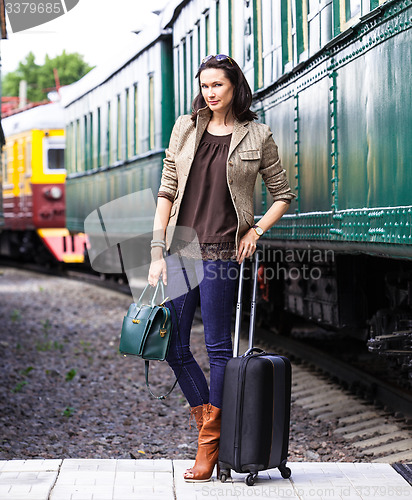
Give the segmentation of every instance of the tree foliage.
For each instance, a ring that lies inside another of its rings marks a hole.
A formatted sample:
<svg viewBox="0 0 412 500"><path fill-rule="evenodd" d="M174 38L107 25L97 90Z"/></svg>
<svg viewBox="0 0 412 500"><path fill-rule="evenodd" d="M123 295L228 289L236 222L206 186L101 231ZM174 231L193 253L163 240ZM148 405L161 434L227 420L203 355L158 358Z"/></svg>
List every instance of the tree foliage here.
<svg viewBox="0 0 412 500"><path fill-rule="evenodd" d="M31 52L26 56L25 60L20 62L17 71L6 74L2 83L2 96L18 96L20 81L27 80L27 99L32 102L38 102L47 99L47 93L56 88L54 69L58 70L57 71L61 86L68 85L80 79L88 72L92 69L83 59L83 56L77 53L67 54L64 50L62 54L52 58L46 55L44 65L41 66L35 63L35 55Z"/></svg>

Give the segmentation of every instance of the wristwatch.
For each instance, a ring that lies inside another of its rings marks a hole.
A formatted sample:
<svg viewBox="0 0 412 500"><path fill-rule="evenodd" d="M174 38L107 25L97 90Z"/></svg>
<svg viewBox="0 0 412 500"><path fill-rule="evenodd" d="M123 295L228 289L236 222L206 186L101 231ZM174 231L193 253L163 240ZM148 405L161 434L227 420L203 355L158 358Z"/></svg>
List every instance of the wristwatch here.
<svg viewBox="0 0 412 500"><path fill-rule="evenodd" d="M251 227L255 230L256 233L259 237L263 235L264 234L264 230L261 227L256 224Z"/></svg>

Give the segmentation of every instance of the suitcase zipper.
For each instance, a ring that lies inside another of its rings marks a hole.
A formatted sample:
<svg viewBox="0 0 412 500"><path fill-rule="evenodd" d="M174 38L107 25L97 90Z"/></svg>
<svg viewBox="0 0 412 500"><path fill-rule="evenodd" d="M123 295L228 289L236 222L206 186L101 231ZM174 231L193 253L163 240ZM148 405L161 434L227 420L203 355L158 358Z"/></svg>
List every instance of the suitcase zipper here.
<svg viewBox="0 0 412 500"><path fill-rule="evenodd" d="M235 426L235 440L234 458L235 470L240 472L242 471L241 456L241 441L242 431L243 411L241 411L241 403L244 399L245 382L246 378L245 376L246 372L247 364L252 357L257 357L263 354L249 354L249 355L241 357L241 361L239 367L240 377L238 377L240 380L240 388L237 395L237 405L236 414L238 417L238 421Z"/></svg>
<svg viewBox="0 0 412 500"><path fill-rule="evenodd" d="M237 396L236 413L238 421L237 421L235 426L234 453L234 463L236 471L241 471L241 445L242 427L243 413L241 407L241 402L243 399L244 388L245 382L245 377L246 365L249 360L242 357L240 361L239 368L239 380L240 378L239 390Z"/></svg>

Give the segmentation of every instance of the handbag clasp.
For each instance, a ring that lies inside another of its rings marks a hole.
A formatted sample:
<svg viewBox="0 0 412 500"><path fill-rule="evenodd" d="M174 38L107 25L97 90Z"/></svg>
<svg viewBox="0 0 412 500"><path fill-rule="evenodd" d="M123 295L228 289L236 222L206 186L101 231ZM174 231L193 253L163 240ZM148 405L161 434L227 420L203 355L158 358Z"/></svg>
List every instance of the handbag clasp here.
<svg viewBox="0 0 412 500"><path fill-rule="evenodd" d="M132 322L136 324L136 323L139 324L140 322L140 320L138 319L132 319Z"/></svg>
<svg viewBox="0 0 412 500"><path fill-rule="evenodd" d="M161 328L160 331L160 336L163 338L165 335L167 331L166 329Z"/></svg>

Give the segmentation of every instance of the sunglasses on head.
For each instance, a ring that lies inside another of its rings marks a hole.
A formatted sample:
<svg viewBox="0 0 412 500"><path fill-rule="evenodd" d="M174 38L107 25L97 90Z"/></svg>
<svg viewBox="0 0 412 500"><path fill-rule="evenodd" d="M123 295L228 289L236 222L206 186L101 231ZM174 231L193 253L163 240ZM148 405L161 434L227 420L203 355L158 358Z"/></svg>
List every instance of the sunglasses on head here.
<svg viewBox="0 0 412 500"><path fill-rule="evenodd" d="M217 55L209 55L205 57L202 61L199 69L201 69L207 62L213 58L217 59L215 60L218 61L222 61L228 59L231 65L234 66L230 57L224 54L219 54Z"/></svg>

